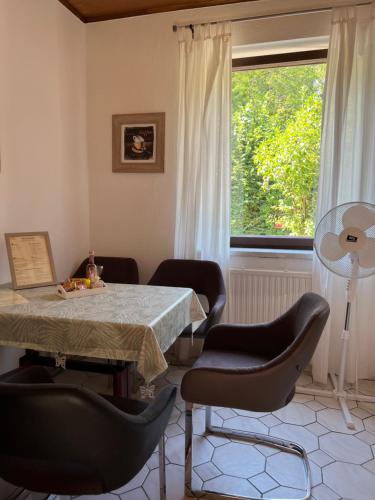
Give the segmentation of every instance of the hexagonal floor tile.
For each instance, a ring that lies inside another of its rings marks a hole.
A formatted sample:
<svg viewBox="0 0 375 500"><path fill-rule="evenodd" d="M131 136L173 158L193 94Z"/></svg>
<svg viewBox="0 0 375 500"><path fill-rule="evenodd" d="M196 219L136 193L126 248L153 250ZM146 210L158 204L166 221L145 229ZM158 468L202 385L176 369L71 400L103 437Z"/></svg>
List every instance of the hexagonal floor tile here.
<svg viewBox="0 0 375 500"><path fill-rule="evenodd" d="M121 495L122 494L134 489L138 488L142 485L146 478L149 473L149 468L145 465L139 473L130 481L128 483L117 490L113 491L113 493Z"/></svg>
<svg viewBox="0 0 375 500"><path fill-rule="evenodd" d="M292 401L298 403L303 403L314 400L314 396L300 393L296 393L294 396Z"/></svg>
<svg viewBox="0 0 375 500"><path fill-rule="evenodd" d="M230 443L215 449L212 460L215 465L225 474L236 476L242 478L248 478L256 474L263 472L265 467L265 458L253 445L238 443Z"/></svg>
<svg viewBox="0 0 375 500"><path fill-rule="evenodd" d="M281 424L270 429L270 435L284 439L290 441L298 443L301 446L309 453L318 449L318 438L313 434L307 430L303 427L290 424Z"/></svg>
<svg viewBox="0 0 375 500"><path fill-rule="evenodd" d="M210 461L202 464L198 466L194 467L194 469L199 476L203 481L207 481L222 474L220 470Z"/></svg>
<svg viewBox="0 0 375 500"><path fill-rule="evenodd" d="M276 417L285 423L300 425L304 426L305 425L315 422L316 420L315 412L303 404L290 402L291 403L279 410L273 413Z"/></svg>
<svg viewBox="0 0 375 500"><path fill-rule="evenodd" d="M278 483L267 474L267 473L264 472L260 474L252 477L250 481L262 494L272 489L274 489L278 487Z"/></svg>
<svg viewBox="0 0 375 500"><path fill-rule="evenodd" d="M354 436L332 432L320 437L320 449L336 460L356 464L360 464L369 461L372 457L372 453L369 445L368 445Z"/></svg>
<svg viewBox="0 0 375 500"><path fill-rule="evenodd" d="M172 437L181 434L185 433L184 432L183 430L178 424L172 423L167 426L165 430L165 435L168 437Z"/></svg>
<svg viewBox="0 0 375 500"><path fill-rule="evenodd" d="M272 456L267 459L266 472L276 481L282 486L298 489L304 489L306 484L305 477L305 471L302 459L297 456L290 453L282 453Z"/></svg>
<svg viewBox="0 0 375 500"><path fill-rule="evenodd" d="M261 417L270 414L267 412L257 412L245 410L238 409L234 409L235 413L240 416L256 418L260 418Z"/></svg>
<svg viewBox="0 0 375 500"><path fill-rule="evenodd" d="M316 401L320 402L320 403L328 408L335 409L339 409L341 408L339 403L337 399L332 397L326 397L316 396ZM356 401L347 400L347 405L349 409L355 408L357 405Z"/></svg>
<svg viewBox="0 0 375 500"><path fill-rule="evenodd" d="M196 434L201 435L205 433L205 408L198 408L193 410L193 433ZM212 412L212 424L219 427L223 427L223 419L216 414L216 412ZM177 423L184 430L185 428L185 415L183 411Z"/></svg>
<svg viewBox="0 0 375 500"><path fill-rule="evenodd" d="M143 489L142 488L138 488L138 489L125 493L127 494L121 495L120 496L121 500L148 500L148 498Z"/></svg>
<svg viewBox="0 0 375 500"><path fill-rule="evenodd" d="M273 499L298 499L304 496L306 491L302 490L284 487L279 487L273 490L272 490L267 493L267 496L272 496Z"/></svg>
<svg viewBox="0 0 375 500"><path fill-rule="evenodd" d="M314 435L319 436L323 435L331 431L324 427L322 425L317 422L315 422L306 426L306 429L313 433Z"/></svg>
<svg viewBox="0 0 375 500"><path fill-rule="evenodd" d="M202 464L211 460L214 452L214 448L210 442L206 438L206 437L195 435L193 437L193 466Z"/></svg>
<svg viewBox="0 0 375 500"><path fill-rule="evenodd" d="M375 396L375 381L373 380L363 379L359 381L359 392L363 394L368 395Z"/></svg>
<svg viewBox="0 0 375 500"><path fill-rule="evenodd" d="M375 486L375 475L365 469L359 465L355 465L341 462L335 462L323 468L323 475L324 483L331 489L340 496L344 498L348 498L358 500L369 500L374 498Z"/></svg>
<svg viewBox="0 0 375 500"><path fill-rule="evenodd" d="M340 498L336 493L331 490L324 484L320 484L312 489L312 498L316 500L339 500Z"/></svg>
<svg viewBox="0 0 375 500"><path fill-rule="evenodd" d="M327 409L317 412L317 419L320 424L332 431L340 432L348 434L353 434L360 431L364 429L363 425L362 420L355 416L352 416L355 427L354 430L348 428L346 424L341 411L336 409Z"/></svg>
<svg viewBox="0 0 375 500"><path fill-rule="evenodd" d="M238 417L230 418L225 421L225 425L222 427L231 429L242 430L250 432L254 432L264 434L268 434L268 429L263 423L258 420L254 418L241 416L236 416Z"/></svg>
<svg viewBox="0 0 375 500"><path fill-rule="evenodd" d="M366 429L368 431L374 434L375 434L375 416L371 416L371 417L365 419L363 422Z"/></svg>
<svg viewBox="0 0 375 500"><path fill-rule="evenodd" d="M268 427L272 427L281 423L281 421L273 415L271 414L270 414L260 418L259 420Z"/></svg>
<svg viewBox="0 0 375 500"><path fill-rule="evenodd" d="M204 483L204 488L211 491L215 491L225 493L231 495L237 496L252 497L259 497L259 492L245 479L229 476L223 475L208 481Z"/></svg>
<svg viewBox="0 0 375 500"><path fill-rule="evenodd" d="M311 453L309 453L308 458L315 463L320 467L323 467L334 461L333 458L328 455L323 451L319 449Z"/></svg>
<svg viewBox="0 0 375 500"><path fill-rule="evenodd" d="M193 465L198 465L210 460L213 454L214 448L210 442L205 437L197 435L193 435ZM176 436L167 439L166 444L166 458L173 464L180 465L184 465L184 455L185 437L184 434Z"/></svg>
<svg viewBox="0 0 375 500"><path fill-rule="evenodd" d="M312 486L316 486L322 483L322 474L320 466L319 466L312 462L310 462L311 481L312 485Z"/></svg>
<svg viewBox="0 0 375 500"><path fill-rule="evenodd" d="M372 460L363 465L363 467L364 467L368 470L374 474L375 474L375 460Z"/></svg>

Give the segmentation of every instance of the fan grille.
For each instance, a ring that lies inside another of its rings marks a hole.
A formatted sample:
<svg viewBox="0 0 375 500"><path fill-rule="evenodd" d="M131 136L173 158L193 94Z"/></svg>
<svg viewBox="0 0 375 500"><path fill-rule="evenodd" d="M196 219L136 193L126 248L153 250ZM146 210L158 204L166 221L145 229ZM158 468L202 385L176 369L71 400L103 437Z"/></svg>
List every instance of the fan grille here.
<svg viewBox="0 0 375 500"><path fill-rule="evenodd" d="M328 212L320 221L315 231L314 246L316 252L319 259L326 268L339 275L346 278L362 278L370 276L375 273L375 267L369 268L362 267L354 263L349 253L336 261L329 260L322 255L320 250L323 237L327 232L331 232L337 235L341 233L344 228L342 219L344 214L350 207L361 205L375 212L375 205L363 202L350 202L335 207ZM375 224L365 231L366 236L375 238Z"/></svg>

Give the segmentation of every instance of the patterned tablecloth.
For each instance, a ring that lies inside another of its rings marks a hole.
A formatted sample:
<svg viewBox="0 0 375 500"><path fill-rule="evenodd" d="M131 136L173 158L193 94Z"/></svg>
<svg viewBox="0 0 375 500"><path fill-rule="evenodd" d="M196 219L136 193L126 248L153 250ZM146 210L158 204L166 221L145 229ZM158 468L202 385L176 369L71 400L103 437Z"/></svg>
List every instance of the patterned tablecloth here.
<svg viewBox="0 0 375 500"><path fill-rule="evenodd" d="M188 324L206 318L205 314L195 293L190 289L184 288L115 284L110 284L107 293L88 297L64 300L57 296L56 287L44 287L18 291L29 302L22 304L0 307L0 345L32 349L36 350L117 360L135 361L139 372L148 383L168 367L163 354Z"/></svg>

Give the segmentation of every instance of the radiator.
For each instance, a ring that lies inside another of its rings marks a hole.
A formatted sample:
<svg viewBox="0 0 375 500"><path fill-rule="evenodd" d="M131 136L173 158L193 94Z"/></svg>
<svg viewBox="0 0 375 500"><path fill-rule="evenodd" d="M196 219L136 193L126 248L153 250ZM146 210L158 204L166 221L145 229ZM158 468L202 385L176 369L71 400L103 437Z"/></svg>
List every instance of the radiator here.
<svg viewBox="0 0 375 500"><path fill-rule="evenodd" d="M304 293L311 290L312 283L311 277L311 273L305 272L295 272L267 270L243 269L230 269L229 292L229 321L235 323L257 323L271 321L283 313Z"/></svg>

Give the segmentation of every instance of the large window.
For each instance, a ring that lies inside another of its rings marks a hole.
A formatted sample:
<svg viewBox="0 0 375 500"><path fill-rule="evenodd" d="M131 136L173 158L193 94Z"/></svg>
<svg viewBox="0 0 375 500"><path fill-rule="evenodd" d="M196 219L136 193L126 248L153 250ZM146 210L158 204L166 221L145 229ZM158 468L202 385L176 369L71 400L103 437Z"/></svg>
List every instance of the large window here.
<svg viewBox="0 0 375 500"><path fill-rule="evenodd" d="M311 248L313 235L318 183L322 102L326 65L320 58L319 62L307 64L297 60L287 66L265 67L261 65L239 70L234 69L232 80L233 109L232 120L232 189L231 222L232 246L255 246L289 248Z"/></svg>

